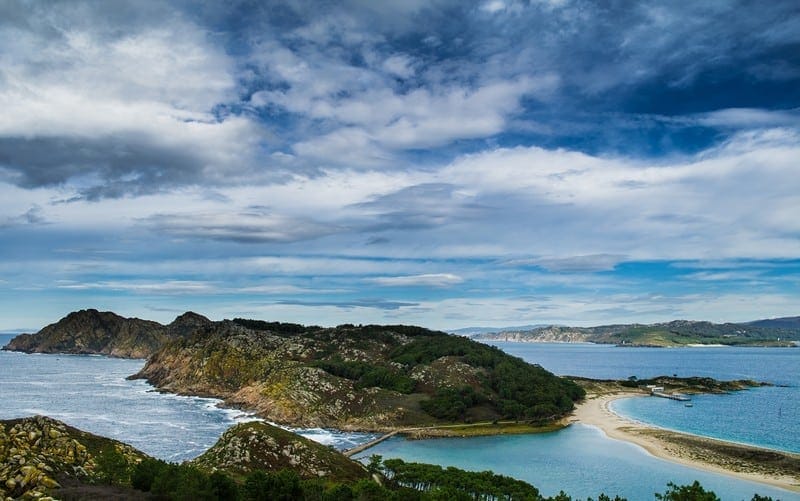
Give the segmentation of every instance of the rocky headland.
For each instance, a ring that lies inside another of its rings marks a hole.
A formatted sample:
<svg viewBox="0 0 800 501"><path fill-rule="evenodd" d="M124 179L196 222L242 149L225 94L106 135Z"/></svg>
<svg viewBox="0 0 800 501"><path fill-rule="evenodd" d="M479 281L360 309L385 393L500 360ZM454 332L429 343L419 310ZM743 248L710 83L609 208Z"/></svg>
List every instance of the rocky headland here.
<svg viewBox="0 0 800 501"><path fill-rule="evenodd" d="M190 312L184 314L175 319L171 324L163 325L153 321L123 317L111 312L102 312L91 308L71 313L57 322L49 325L34 334L22 334L16 337L2 349L32 353L98 354L122 358L147 358L169 340L184 336L212 322L203 316Z"/></svg>
<svg viewBox="0 0 800 501"><path fill-rule="evenodd" d="M552 422L569 412L584 393L576 384L496 349L467 339L417 327L401 326L362 326L344 325L333 328L310 327L238 319L213 323L213 327L196 330L192 335L168 342L150 358L136 378L144 378L159 389L175 393L219 397L228 405L250 410L271 421L301 427L323 426L344 429L376 430L454 422L489 421L506 418Z"/></svg>
<svg viewBox="0 0 800 501"><path fill-rule="evenodd" d="M72 313L35 334L23 334L13 339L4 349L40 353L99 354L120 357L148 357L145 367L133 377L145 379L161 391L225 399L226 405L251 411L270 421L300 427L330 427L342 429L383 431L403 427L458 423L489 422L506 419L546 425L566 415L583 396L583 390L573 382L554 375L537 365L529 364L498 349L464 338L413 326L343 325L331 328L245 319L213 321L190 311L167 325L89 309Z"/></svg>

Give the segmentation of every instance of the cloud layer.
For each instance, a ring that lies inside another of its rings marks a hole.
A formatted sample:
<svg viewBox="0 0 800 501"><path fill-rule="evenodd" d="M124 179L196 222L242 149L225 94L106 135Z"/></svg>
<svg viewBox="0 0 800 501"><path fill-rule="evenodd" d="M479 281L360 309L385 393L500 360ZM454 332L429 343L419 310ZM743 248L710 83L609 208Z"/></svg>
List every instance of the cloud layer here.
<svg viewBox="0 0 800 501"><path fill-rule="evenodd" d="M0 13L0 165L0 288L8 327L38 325L37 304L53 317L79 307L106 307L157 319L190 307L216 315L258 316L313 323L396 321L446 327L550 322L577 323L662 320L680 317L738 320L795 314L800 240L800 180L795 159L800 158L800 15L796 2L745 3L641 2L632 7L570 1L402 2L323 4L316 2L192 3L176 2L5 2Z"/></svg>

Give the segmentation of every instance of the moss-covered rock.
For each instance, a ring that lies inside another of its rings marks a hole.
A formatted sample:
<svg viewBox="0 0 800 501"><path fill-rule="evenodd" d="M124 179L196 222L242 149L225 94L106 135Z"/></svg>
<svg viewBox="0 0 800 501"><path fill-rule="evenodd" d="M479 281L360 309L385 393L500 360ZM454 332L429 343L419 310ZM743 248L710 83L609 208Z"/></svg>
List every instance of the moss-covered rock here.
<svg viewBox="0 0 800 501"><path fill-rule="evenodd" d="M272 470L291 469L303 478L313 478L324 477L331 481L350 481L369 477L369 474L361 464L351 460L335 450L307 439L301 436L263 422L252 422L237 425L227 430L213 447L190 463L206 471L222 471L240 479L255 470Z"/></svg>
<svg viewBox="0 0 800 501"><path fill-rule="evenodd" d="M61 422L44 416L36 416L17 420L0 421L0 498L12 497L25 499L40 498L60 487L59 478L72 478L87 482L101 481L112 475L119 476L120 471L110 471L108 456L114 455L118 469L124 472L147 456L143 453L126 444L80 431Z"/></svg>

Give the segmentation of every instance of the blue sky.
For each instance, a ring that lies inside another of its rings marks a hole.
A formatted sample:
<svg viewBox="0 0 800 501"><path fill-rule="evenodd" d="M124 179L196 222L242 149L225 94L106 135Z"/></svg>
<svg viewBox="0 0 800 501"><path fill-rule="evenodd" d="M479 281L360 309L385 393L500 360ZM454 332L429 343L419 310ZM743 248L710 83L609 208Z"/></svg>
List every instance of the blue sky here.
<svg viewBox="0 0 800 501"><path fill-rule="evenodd" d="M554 323L577 325L692 319L738 321L800 314L800 8L796 1L687 1L597 2L562 0L270 2L121 1L10 1L0 7L0 330L39 328L73 310L92 307L165 322L190 309L218 319L237 316L325 325L344 323L411 323L436 328Z"/></svg>

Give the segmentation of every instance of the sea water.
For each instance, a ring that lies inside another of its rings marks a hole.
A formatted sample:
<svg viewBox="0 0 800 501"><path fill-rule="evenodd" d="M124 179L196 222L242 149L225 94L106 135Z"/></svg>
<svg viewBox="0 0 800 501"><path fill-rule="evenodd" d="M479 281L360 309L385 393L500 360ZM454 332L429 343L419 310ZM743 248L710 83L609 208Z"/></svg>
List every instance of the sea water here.
<svg viewBox="0 0 800 501"><path fill-rule="evenodd" d="M780 348L631 348L589 344L493 342L500 348L531 363L537 363L556 374L608 379L647 378L661 375L704 376L720 379L750 379L772 383L779 386L752 389L724 395L693 396L694 406L689 409L681 402L657 398L634 398L616 401L614 411L634 419L675 430L796 452L800 438L798 411L800 404L800 349ZM562 489L575 498L597 497L599 493L624 496L631 500L654 499L654 493L664 491L668 482L688 484L696 480L725 500L751 499L754 493L785 500L799 500L800 494L726 476L700 471L656 458L634 444L607 438L598 428L577 424L553 434L421 440L390 439L359 455L363 460L373 454L451 466L477 471L490 470L530 482L546 495L553 495Z"/></svg>
<svg viewBox="0 0 800 501"><path fill-rule="evenodd" d="M735 348L729 347L653 348L633 348L586 344L524 343L503 342L494 344L509 353L542 366L558 374L610 379L625 379L631 376L642 378L667 375L712 377L721 380L746 379L769 383L776 386L755 388L721 395L692 395L692 406L688 407L682 402L659 398L633 398L616 401L611 406L612 410L628 418L669 429L687 432L740 443L800 453L800 348Z"/></svg>
<svg viewBox="0 0 800 501"><path fill-rule="evenodd" d="M178 462L196 457L213 445L225 430L237 423L256 419L245 412L219 407L219 399L182 396L158 392L144 380L126 380L144 366L144 360L119 359L100 356L30 354L0 351L0 419L11 419L40 414L52 417L82 430L123 441L157 458ZM343 450L362 444L374 438L374 434L338 432L332 430L310 429L296 431L310 439ZM0 346L4 346L14 336L0 335Z"/></svg>
<svg viewBox="0 0 800 501"><path fill-rule="evenodd" d="M627 442L607 438L598 428L577 424L556 432L534 435L516 435L485 437L409 440L393 437L360 454L357 458L365 459L374 454L389 458L451 466L474 471L489 470L526 481L536 486L543 495L552 496L563 490L575 499L597 498L603 492L611 496L620 495L631 501L654 500L654 493L664 493L669 481L681 485L697 480L707 489L713 490L722 500L750 500L755 493L787 501L800 499L798 494L764 485L697 470L655 458L640 447Z"/></svg>

